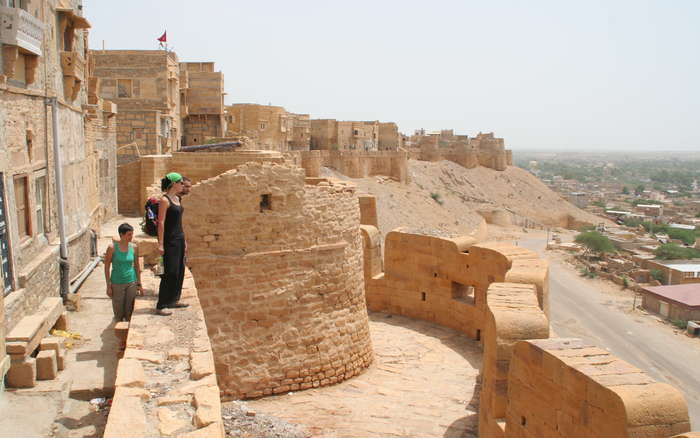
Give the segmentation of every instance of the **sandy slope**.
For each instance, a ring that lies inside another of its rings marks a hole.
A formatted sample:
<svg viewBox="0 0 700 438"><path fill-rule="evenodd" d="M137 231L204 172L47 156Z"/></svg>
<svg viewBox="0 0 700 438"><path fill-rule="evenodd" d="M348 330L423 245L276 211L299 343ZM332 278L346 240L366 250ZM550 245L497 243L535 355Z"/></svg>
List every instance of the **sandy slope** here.
<svg viewBox="0 0 700 438"><path fill-rule="evenodd" d="M429 234L451 236L478 233L485 229L482 218L476 211L483 209L506 209L521 219L526 219L545 226L560 226L562 217L570 214L579 220L595 223L599 221L596 217L577 208L552 191L533 175L517 167L508 167L506 171L501 172L482 167L467 169L449 161L433 162L409 160L410 183L405 185L384 177L375 176L361 179L349 178L325 167L322 171L322 175L355 182L360 191L376 196L380 231L384 234L402 225Z"/></svg>

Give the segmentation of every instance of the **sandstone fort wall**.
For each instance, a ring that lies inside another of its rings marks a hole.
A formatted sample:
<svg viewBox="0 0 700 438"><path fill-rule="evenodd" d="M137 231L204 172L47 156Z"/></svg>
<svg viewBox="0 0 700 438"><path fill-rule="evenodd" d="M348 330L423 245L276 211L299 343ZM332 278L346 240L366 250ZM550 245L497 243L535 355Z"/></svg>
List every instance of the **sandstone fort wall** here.
<svg viewBox="0 0 700 438"><path fill-rule="evenodd" d="M304 169L270 163L250 163L195 185L184 208L198 213L190 216L186 226L189 252L188 257L199 293L215 355L217 377L225 398L248 398L332 384L349 378L365 369L373 361L364 293L358 199L352 186L319 181L314 185L304 185Z"/></svg>
<svg viewBox="0 0 700 438"><path fill-rule="evenodd" d="M492 283L507 281L512 277L526 278L518 272L526 270L532 274L526 280L532 282L536 295L543 308L548 308L547 269L546 263L538 259L534 252L518 247L502 245L475 245L473 239L453 240L394 231L386 236L384 263L384 272L371 278L366 286L367 303L370 310L393 313L430 321L458 330L475 339L479 339L484 326L487 290ZM377 245L365 241L365 248L371 248ZM367 253L365 263L376 258ZM376 268L370 266L371 272L377 272Z"/></svg>
<svg viewBox="0 0 700 438"><path fill-rule="evenodd" d="M295 152L301 156L302 165L307 171L307 176L314 177L319 175L316 169L322 166L331 168L351 178L362 178L377 175L387 176L400 182L405 183L409 181L407 158L408 154L404 151L350 151L315 150Z"/></svg>
<svg viewBox="0 0 700 438"><path fill-rule="evenodd" d="M380 236L375 226L363 225L365 276L368 308L430 321L456 329L482 341L484 351L482 364L479 417L479 434L480 438L619 437L670 437L690 430L687 406L682 394L671 386L656 382L641 371L603 350L574 339L550 338L547 298L548 268L545 262L529 251L503 244L476 244L468 239L453 240L394 231L387 235L383 273Z"/></svg>
<svg viewBox="0 0 700 438"><path fill-rule="evenodd" d="M194 183L213 177L249 162L270 162L283 163L284 159L280 154L270 151L241 151L239 152L178 152L166 155L142 156L139 160L118 166L119 213L124 214L140 215L144 213L143 206L149 194L149 189L154 183L159 186L161 178L169 172L175 171L191 179Z"/></svg>

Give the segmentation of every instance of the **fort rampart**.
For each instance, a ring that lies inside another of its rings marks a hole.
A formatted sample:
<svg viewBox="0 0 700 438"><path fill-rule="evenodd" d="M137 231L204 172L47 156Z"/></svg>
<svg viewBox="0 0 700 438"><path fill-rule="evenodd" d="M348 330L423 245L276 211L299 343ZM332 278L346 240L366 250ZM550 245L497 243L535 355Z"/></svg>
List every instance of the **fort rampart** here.
<svg viewBox="0 0 700 438"><path fill-rule="evenodd" d="M461 331L481 342L484 350L481 375L479 418L479 438L620 437L670 437L690 430L687 405L681 392L667 384L656 382L640 370L603 350L576 339L550 338L547 297L548 264L530 251L504 244L478 244L468 239L449 239L408 233L397 230L387 234L385 256L382 261L380 236L375 226L363 225L365 275L368 308L430 321Z"/></svg>
<svg viewBox="0 0 700 438"><path fill-rule="evenodd" d="M307 176L314 177L319 176L320 166L329 167L351 178L362 178L377 175L382 175L390 177L402 183L409 182L408 167L408 153L402 150L396 151L356 151L314 150L296 152L301 158L301 164L307 171Z"/></svg>
<svg viewBox="0 0 700 438"><path fill-rule="evenodd" d="M337 383L363 371L373 361L364 291L359 203L354 186L314 179L315 185L305 184L304 169L272 163L250 163L195 185L185 205L186 210L197 211L187 220L188 258L198 288L214 351L218 381L224 398L251 398Z"/></svg>
<svg viewBox="0 0 700 438"><path fill-rule="evenodd" d="M104 434L104 438L140 438L148 436L168 436L224 438L224 430L221 414L220 391L216 379L212 350L203 313L191 275L187 271L183 289L182 301L189 304L188 308L179 310L178 324L152 313L153 301L145 296L137 298L131 322L120 322L115 325L115 333L126 345L122 359L118 363L115 385L115 391ZM143 273L142 281L149 288L157 287L157 279L149 270ZM154 251L156 245L151 241L140 246L145 252L147 247Z"/></svg>

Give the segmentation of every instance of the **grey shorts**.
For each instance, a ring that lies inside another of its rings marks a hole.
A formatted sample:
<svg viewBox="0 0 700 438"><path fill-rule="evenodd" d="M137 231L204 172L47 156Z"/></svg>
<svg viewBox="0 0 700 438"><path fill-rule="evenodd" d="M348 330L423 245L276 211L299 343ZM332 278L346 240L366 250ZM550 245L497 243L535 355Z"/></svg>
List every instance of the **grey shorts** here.
<svg viewBox="0 0 700 438"><path fill-rule="evenodd" d="M112 284L112 305L114 314L114 318L116 321L120 321L124 320L129 321L133 312L135 297L137 296L138 290L137 282L130 282L132 283L118 284Z"/></svg>

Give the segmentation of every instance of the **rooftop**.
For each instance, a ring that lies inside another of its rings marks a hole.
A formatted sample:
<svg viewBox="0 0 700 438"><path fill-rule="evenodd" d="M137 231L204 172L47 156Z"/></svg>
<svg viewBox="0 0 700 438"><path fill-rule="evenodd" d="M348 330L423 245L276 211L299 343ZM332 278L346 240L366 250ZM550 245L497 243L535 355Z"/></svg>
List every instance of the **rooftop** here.
<svg viewBox="0 0 700 438"><path fill-rule="evenodd" d="M700 273L700 262L696 263L663 263L663 265L676 270L687 273L693 272L696 273Z"/></svg>
<svg viewBox="0 0 700 438"><path fill-rule="evenodd" d="M700 283L692 283L688 284L666 286L646 287L645 290L657 296L681 303L687 306L696 307L700 307Z"/></svg>

